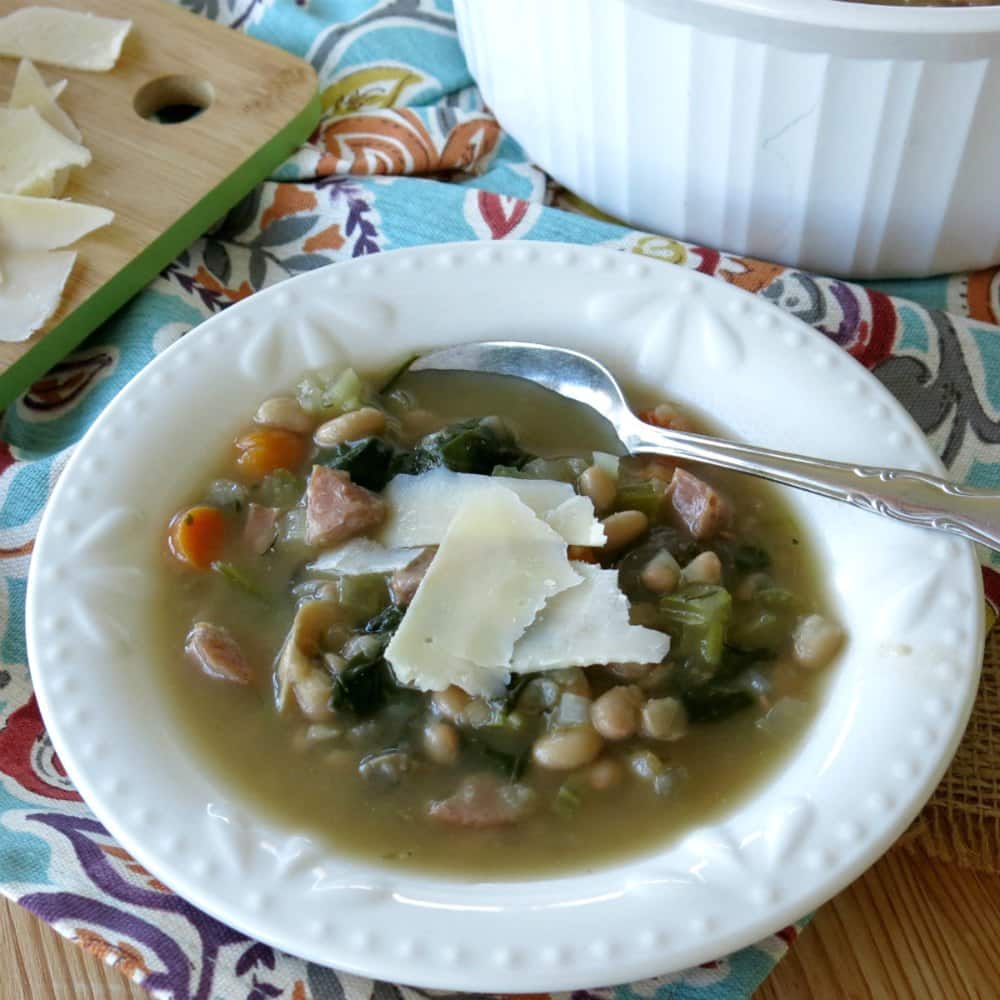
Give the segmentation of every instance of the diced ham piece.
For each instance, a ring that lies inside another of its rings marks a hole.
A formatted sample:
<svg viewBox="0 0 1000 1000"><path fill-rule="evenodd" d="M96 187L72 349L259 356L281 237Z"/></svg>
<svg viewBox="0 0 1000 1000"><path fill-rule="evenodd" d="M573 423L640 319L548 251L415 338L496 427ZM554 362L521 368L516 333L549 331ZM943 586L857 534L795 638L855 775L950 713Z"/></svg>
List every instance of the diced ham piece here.
<svg viewBox="0 0 1000 1000"><path fill-rule="evenodd" d="M429 546L407 566L392 573L389 583L389 587L393 602L400 607L404 607L410 604L432 561L437 551L437 546Z"/></svg>
<svg viewBox="0 0 1000 1000"><path fill-rule="evenodd" d="M255 555L262 555L271 547L275 540L278 511L274 508L250 503L248 509L243 535L243 541L251 553Z"/></svg>
<svg viewBox="0 0 1000 1000"><path fill-rule="evenodd" d="M188 634L185 645L185 652L209 676L243 685L249 684L253 678L248 664L239 646L226 629L208 622L196 622Z"/></svg>
<svg viewBox="0 0 1000 1000"><path fill-rule="evenodd" d="M447 825L476 829L484 829L515 824L528 814L534 802L534 793L524 785L502 783L492 775L477 774L466 778L452 796L446 799L430 802L427 812L429 817Z"/></svg>
<svg viewBox="0 0 1000 1000"><path fill-rule="evenodd" d="M716 490L697 477L681 468L676 468L671 482L670 493L672 506L695 539L704 539L713 536L728 523L730 512L728 503Z"/></svg>
<svg viewBox="0 0 1000 1000"><path fill-rule="evenodd" d="M382 499L362 487L352 483L346 473L321 466L313 466L306 493L306 542L310 545L332 545L364 533L380 525L386 515Z"/></svg>

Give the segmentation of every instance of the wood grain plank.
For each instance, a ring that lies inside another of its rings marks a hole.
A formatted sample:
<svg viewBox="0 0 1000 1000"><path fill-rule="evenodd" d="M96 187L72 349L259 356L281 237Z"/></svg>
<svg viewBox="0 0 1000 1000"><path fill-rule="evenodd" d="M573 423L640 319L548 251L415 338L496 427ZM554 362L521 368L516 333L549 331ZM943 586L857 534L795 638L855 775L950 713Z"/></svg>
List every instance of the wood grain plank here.
<svg viewBox="0 0 1000 1000"><path fill-rule="evenodd" d="M896 848L840 895L822 908L783 962L757 992L757 1000L787 1000L800 997L818 1000L862 1000L866 998L982 998L988 1000L1000 996L1000 876L982 874Z"/></svg>
<svg viewBox="0 0 1000 1000"><path fill-rule="evenodd" d="M79 947L67 941L31 914L7 900L0 897L0 1000L125 1000L148 1000L148 994L122 975Z"/></svg>

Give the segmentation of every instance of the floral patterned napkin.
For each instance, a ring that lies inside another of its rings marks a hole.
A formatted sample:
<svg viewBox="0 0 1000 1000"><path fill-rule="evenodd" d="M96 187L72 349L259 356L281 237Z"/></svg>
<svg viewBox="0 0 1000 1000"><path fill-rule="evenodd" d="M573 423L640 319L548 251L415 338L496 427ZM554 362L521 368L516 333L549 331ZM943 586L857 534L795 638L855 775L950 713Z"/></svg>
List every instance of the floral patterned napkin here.
<svg viewBox="0 0 1000 1000"><path fill-rule="evenodd" d="M538 171L484 107L460 54L449 0L186 0L186 7L307 57L319 72L326 115L312 139L209 234L190 248L87 343L35 384L4 416L0 456L0 890L158 995L171 1000L381 998L424 995L418 990L358 979L287 956L221 925L170 892L113 842L70 785L46 737L31 688L24 641L24 598L30 555L42 508L76 441L120 388L171 342L228 305L300 271L381 250L434 242L531 238L603 245L700 271L764 296L820 330L875 373L911 412L957 479L1000 489L1000 269L925 281L859 286L632 230L585 206ZM794 940L798 928L790 927L752 947L697 969L637 984L574 994L584 997L731 1000L750 996ZM987 566L983 572L994 603L1000 598L1000 574Z"/></svg>

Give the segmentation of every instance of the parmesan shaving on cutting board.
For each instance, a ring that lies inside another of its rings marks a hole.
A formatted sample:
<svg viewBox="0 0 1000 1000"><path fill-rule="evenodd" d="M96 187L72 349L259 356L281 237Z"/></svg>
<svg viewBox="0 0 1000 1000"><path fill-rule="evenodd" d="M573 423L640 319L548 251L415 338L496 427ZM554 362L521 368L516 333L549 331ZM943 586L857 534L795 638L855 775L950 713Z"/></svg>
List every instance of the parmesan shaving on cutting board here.
<svg viewBox="0 0 1000 1000"><path fill-rule="evenodd" d="M7 107L0 109L0 253L5 255L0 277L2 283L3 325L0 329L0 341L24 341L43 326L56 311L77 255L70 253L44 254L70 244L113 221L114 213L96 206L54 200L66 189L72 167L86 167L92 158L75 123L57 102L66 85L65 79L49 86L28 57L81 69L110 69L115 63L131 23L48 8L24 8L0 20L0 55L22 56Z"/></svg>
<svg viewBox="0 0 1000 1000"><path fill-rule="evenodd" d="M70 117L57 103L56 99L35 66L28 59L21 59L8 105L12 109L33 107L46 122L76 144L82 143L81 133Z"/></svg>
<svg viewBox="0 0 1000 1000"><path fill-rule="evenodd" d="M52 185L56 172L64 168L75 166L83 167L90 163L91 155L85 147L70 140L44 120L35 108L0 108L0 193L21 194L39 193L39 186Z"/></svg>
<svg viewBox="0 0 1000 1000"><path fill-rule="evenodd" d="M47 252L35 252L0 254L0 272L4 276L0 286L0 316L2 320L2 339L9 341L24 341L56 311L65 285L73 266L77 254L65 251Z"/></svg>
<svg viewBox="0 0 1000 1000"><path fill-rule="evenodd" d="M515 644L550 598L582 581L566 557L566 542L510 490L474 491L455 512L441 545L385 653L398 679L426 690L442 690L455 682L473 694L495 693L505 682Z"/></svg>
<svg viewBox="0 0 1000 1000"><path fill-rule="evenodd" d="M49 7L34 6L20 9L0 19L0 55L29 58L35 61L81 70L100 71L111 70L117 62L124 42L131 28L132 21L107 18Z"/></svg>
<svg viewBox="0 0 1000 1000"><path fill-rule="evenodd" d="M0 194L0 251L19 251L52 250L68 246L89 233L110 223L114 217L114 213L106 209L86 204L52 199Z"/></svg>
<svg viewBox="0 0 1000 1000"><path fill-rule="evenodd" d="M589 546L603 545L605 538L602 526L595 519L593 506L588 498L578 496L570 484L548 480L533 480L458 473L440 467L420 475L398 475L389 482L383 494L389 514L377 539L387 548L435 545L442 541L457 510L465 503L481 493L494 493L499 490L516 495L523 503L547 522L570 544Z"/></svg>
<svg viewBox="0 0 1000 1000"><path fill-rule="evenodd" d="M552 598L516 644L509 668L518 674L574 666L585 666L611 662L658 663L667 655L670 643L668 636L655 630L630 624L628 599L618 588L618 571L580 562L572 562L573 570L583 577L582 585L566 590Z"/></svg>

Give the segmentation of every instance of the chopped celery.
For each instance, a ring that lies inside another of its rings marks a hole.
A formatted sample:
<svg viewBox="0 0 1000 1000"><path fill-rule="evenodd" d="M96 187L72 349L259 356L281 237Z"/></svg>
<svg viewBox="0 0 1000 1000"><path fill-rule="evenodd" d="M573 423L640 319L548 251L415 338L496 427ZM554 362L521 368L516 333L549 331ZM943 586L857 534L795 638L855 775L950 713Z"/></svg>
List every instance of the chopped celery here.
<svg viewBox="0 0 1000 1000"><path fill-rule="evenodd" d="M550 459L536 458L519 467L497 465L491 473L496 476L505 476L513 478L547 480L553 480L574 484L587 466L586 460L571 457Z"/></svg>
<svg viewBox="0 0 1000 1000"><path fill-rule="evenodd" d="M565 819L571 819L577 814L582 803L582 797L570 782L564 782L559 788L553 801L553 811Z"/></svg>
<svg viewBox="0 0 1000 1000"><path fill-rule="evenodd" d="M717 664L721 662L723 652L725 636L725 624L721 621L716 619L708 623L700 640L700 650L702 658L710 664Z"/></svg>
<svg viewBox="0 0 1000 1000"><path fill-rule="evenodd" d="M295 507L285 512L278 521L279 538L282 544L304 543L306 524L306 510L302 507Z"/></svg>
<svg viewBox="0 0 1000 1000"><path fill-rule="evenodd" d="M211 568L229 583L244 592L260 600L269 600L269 593L246 572L230 562L218 560L211 564Z"/></svg>
<svg viewBox="0 0 1000 1000"><path fill-rule="evenodd" d="M325 411L334 410L338 413L344 413L359 409L364 403L365 388L361 379L351 367L342 372L334 382L323 391L321 398L322 406Z"/></svg>
<svg viewBox="0 0 1000 1000"><path fill-rule="evenodd" d="M752 614L740 613L734 621L730 630L730 639L739 646L755 648L775 648L781 645L791 633L795 621L795 617L763 609L755 609Z"/></svg>
<svg viewBox="0 0 1000 1000"><path fill-rule="evenodd" d="M361 379L352 369L334 371L327 369L308 374L299 382L296 392L298 401L303 410L315 416L331 417L360 408L364 404L365 389Z"/></svg>
<svg viewBox="0 0 1000 1000"><path fill-rule="evenodd" d="M639 510L643 513L652 521L658 520L662 510L666 487L660 480L655 479L620 481L615 502L615 510Z"/></svg>
<svg viewBox="0 0 1000 1000"><path fill-rule="evenodd" d="M661 598L659 607L661 624L671 635L675 642L673 650L677 655L698 657L711 666L717 666L721 661L726 633L730 620L732 608L732 600L728 591L720 586L701 584L688 584L673 594Z"/></svg>
<svg viewBox="0 0 1000 1000"><path fill-rule="evenodd" d="M388 603L388 594L385 578L378 574L340 577L338 581L340 603L359 620L367 622L377 615Z"/></svg>
<svg viewBox="0 0 1000 1000"><path fill-rule="evenodd" d="M757 591L750 601L737 605L737 611L730 632L731 641L740 646L754 648L778 648L787 641L795 624L796 617L800 609L800 601L791 593L783 588L771 586Z"/></svg>
<svg viewBox="0 0 1000 1000"><path fill-rule="evenodd" d="M306 482L304 478L296 475L286 469L279 469L266 475L261 482L251 487L251 499L255 502L264 506L285 509L293 506L301 499L306 487Z"/></svg>
<svg viewBox="0 0 1000 1000"><path fill-rule="evenodd" d="M208 504L223 509L229 509L238 513L243 510L247 500L247 492L246 487L234 481L223 479L217 479L210 484L205 499Z"/></svg>
<svg viewBox="0 0 1000 1000"><path fill-rule="evenodd" d="M770 610L779 611L795 614L801 609L800 599L786 589L774 586L770 586L756 591L753 597L753 603Z"/></svg>
<svg viewBox="0 0 1000 1000"><path fill-rule="evenodd" d="M718 585L694 583L685 585L672 594L662 597L660 601L661 615L666 622L687 625L705 626L715 619L728 620L731 609L731 596L726 589Z"/></svg>

